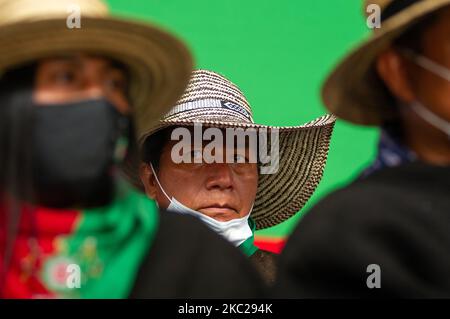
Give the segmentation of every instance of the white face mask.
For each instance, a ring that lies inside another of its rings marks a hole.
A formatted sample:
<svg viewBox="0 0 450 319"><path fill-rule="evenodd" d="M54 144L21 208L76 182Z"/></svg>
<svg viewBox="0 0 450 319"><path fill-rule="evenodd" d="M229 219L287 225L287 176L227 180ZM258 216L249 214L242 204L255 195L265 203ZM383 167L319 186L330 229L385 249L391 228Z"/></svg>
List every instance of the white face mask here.
<svg viewBox="0 0 450 319"><path fill-rule="evenodd" d="M178 201L173 197L170 198L165 191L160 183L158 178L153 168L152 164L149 164L154 175L158 185L163 193L170 202L167 211L186 215L190 215L199 219L207 225L211 229L225 238L235 246L237 247L253 235L252 229L250 227L248 221L250 214L253 208L253 204L248 214L244 217L224 222L218 221L206 215L189 208Z"/></svg>
<svg viewBox="0 0 450 319"><path fill-rule="evenodd" d="M401 50L404 55L415 63L420 66L432 73L450 82L450 70L445 67L422 55L418 54L413 51L408 49ZM443 132L450 138L450 122L442 118L431 111L420 102L417 101L411 104L412 110L424 120L439 130Z"/></svg>

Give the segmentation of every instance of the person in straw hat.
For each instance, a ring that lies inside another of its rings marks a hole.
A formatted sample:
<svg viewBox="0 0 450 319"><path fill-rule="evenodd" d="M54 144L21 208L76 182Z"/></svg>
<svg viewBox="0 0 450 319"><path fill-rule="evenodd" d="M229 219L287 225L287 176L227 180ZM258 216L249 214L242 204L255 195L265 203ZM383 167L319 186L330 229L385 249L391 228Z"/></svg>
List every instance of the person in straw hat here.
<svg viewBox="0 0 450 319"><path fill-rule="evenodd" d="M172 109L160 121L142 135L139 140L142 145L142 160L140 177L148 196L154 199L160 207L175 213L194 216L225 238L249 257L259 269L267 283L272 284L275 279L275 267L274 254L258 249L253 242L254 231L276 225L288 219L301 209L313 193L322 177L335 120L333 116L327 115L300 126L279 127L256 124L253 120L252 109L240 89L224 76L208 70L197 70L193 73L186 91ZM197 142L195 134L201 135Z"/></svg>
<svg viewBox="0 0 450 319"><path fill-rule="evenodd" d="M152 296L166 297L175 296L189 297L194 296L246 297L259 296L259 282L244 258L197 224L189 220L160 218L156 209L144 194L133 188L122 173L131 163L136 150L134 136L146 131L175 102L186 86L192 67L191 56L183 44L171 35L149 24L111 17L104 2L96 0L0 0L0 296L6 298L69 298L121 298L129 295L139 268L150 248L154 272L167 282L151 281ZM189 288L177 286L178 281L184 278L185 265L194 255L200 258L192 267L205 267L206 254L219 263L201 276L209 285L198 284ZM174 260L168 254L161 254L162 247L170 250L182 245L186 246L185 256L177 259L180 266L167 270ZM161 241L165 234L176 228L180 220L186 227L168 241ZM72 29L68 12L80 13L79 29ZM224 261L208 251L221 249L228 258ZM227 285L226 281L243 283L244 289ZM240 273L231 269L234 263L242 265Z"/></svg>
<svg viewBox="0 0 450 319"><path fill-rule="evenodd" d="M323 99L328 109L343 119L355 124L380 126L382 132L376 161L353 184L332 194L317 205L299 225L288 242L280 263L280 279L278 291L286 296L311 297L450 297L450 214L450 168L450 0L372 0L365 3L368 12L376 4L381 10L381 24L367 40L344 59L329 76L323 87Z"/></svg>

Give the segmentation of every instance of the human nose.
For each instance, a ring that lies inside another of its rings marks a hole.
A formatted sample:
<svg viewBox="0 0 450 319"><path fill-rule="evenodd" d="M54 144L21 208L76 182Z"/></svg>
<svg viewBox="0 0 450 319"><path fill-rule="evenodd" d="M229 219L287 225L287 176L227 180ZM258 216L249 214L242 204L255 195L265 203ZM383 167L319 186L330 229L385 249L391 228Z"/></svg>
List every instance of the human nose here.
<svg viewBox="0 0 450 319"><path fill-rule="evenodd" d="M233 188L233 180L232 171L230 165L226 163L215 163L207 165L208 173L207 171L208 177L206 187L209 190L214 189L218 189L222 190L231 189Z"/></svg>

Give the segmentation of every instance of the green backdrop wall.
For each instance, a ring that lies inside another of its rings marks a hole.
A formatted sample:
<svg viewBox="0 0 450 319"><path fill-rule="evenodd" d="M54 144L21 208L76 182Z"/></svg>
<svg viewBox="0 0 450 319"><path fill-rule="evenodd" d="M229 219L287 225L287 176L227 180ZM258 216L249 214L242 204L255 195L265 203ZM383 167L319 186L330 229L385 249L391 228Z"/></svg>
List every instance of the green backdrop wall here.
<svg viewBox="0 0 450 319"><path fill-rule="evenodd" d="M176 34L188 44L194 55L197 68L204 68L216 71L228 77L243 90L254 110L256 122L274 125L297 125L309 121L326 113L320 99L320 86L326 75L346 52L355 45L369 32L364 22L361 0L331 0L325 1L307 0L124 0L108 0L114 13L151 21ZM279 225L257 232L263 236L280 237L288 235L303 214L325 194L351 181L374 157L377 134L376 129L354 126L339 120L336 126L323 179L316 192L303 210L291 219Z"/></svg>

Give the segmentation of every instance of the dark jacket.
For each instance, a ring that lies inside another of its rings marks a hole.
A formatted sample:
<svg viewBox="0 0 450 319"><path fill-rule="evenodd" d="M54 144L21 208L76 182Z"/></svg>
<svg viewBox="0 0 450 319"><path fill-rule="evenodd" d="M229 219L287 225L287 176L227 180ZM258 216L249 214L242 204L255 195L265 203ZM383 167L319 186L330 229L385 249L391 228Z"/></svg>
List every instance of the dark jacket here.
<svg viewBox="0 0 450 319"><path fill-rule="evenodd" d="M450 167L438 167L417 163L382 170L372 175L330 195L310 211L300 223L289 240L280 258L279 281L276 288L276 295L286 297L429 297L450 297ZM379 275L381 288L368 289L367 280L373 285L375 270L367 266L377 264L380 268Z"/></svg>
<svg viewBox="0 0 450 319"><path fill-rule="evenodd" d="M158 232L147 257L143 262L136 280L135 286L131 294L131 298L260 298L265 296L265 288L259 275L245 256L238 250L221 237L213 232L200 222L192 217L162 212Z"/></svg>

